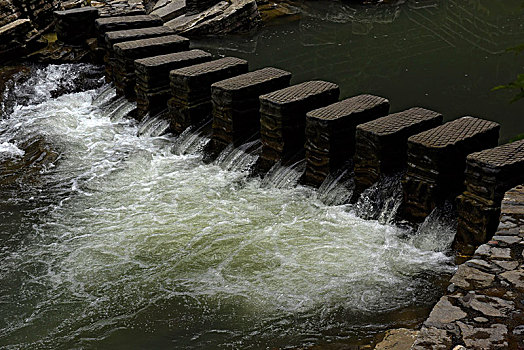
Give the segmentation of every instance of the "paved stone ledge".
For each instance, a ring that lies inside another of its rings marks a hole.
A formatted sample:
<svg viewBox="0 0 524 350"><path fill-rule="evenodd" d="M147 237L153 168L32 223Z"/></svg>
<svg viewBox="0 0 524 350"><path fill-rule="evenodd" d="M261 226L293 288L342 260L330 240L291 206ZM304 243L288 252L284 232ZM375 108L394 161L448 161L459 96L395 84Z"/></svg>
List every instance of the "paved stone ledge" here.
<svg viewBox="0 0 524 350"><path fill-rule="evenodd" d="M211 93L211 85L216 82L233 77L238 75L247 73L248 69L248 61L234 57L226 57L220 59L187 67L171 71L170 76L171 84L172 98L168 101L169 115L171 122L171 127L174 132L180 133L190 126L197 125L211 117L212 110Z"/></svg>
<svg viewBox="0 0 524 350"><path fill-rule="evenodd" d="M212 91L213 113L213 134L212 138L214 151L219 152L230 144L240 145L244 141L251 136L258 133L260 128L260 115L259 111L260 107L259 96L289 86L292 73L271 67L268 67L258 70L231 78L215 83L211 87Z"/></svg>
<svg viewBox="0 0 524 350"><path fill-rule="evenodd" d="M306 154L306 167L304 183L317 187L321 185L329 173L335 171L347 161L353 158L355 147L355 140L356 126L363 123L385 116L389 111L389 101L381 97L366 94L352 97L325 107L308 112L306 116L305 144Z"/></svg>
<svg viewBox="0 0 524 350"><path fill-rule="evenodd" d="M457 199L458 223L457 234L455 240L456 249L466 253L472 250L474 246L484 243L495 233L499 220L501 202L505 192L516 185L524 183L524 139L512 143L506 144L487 150L471 154L467 158L465 176L465 191Z"/></svg>
<svg viewBox="0 0 524 350"><path fill-rule="evenodd" d="M453 199L464 190L464 171L466 167L466 158L468 154L488 148L497 146L499 134L500 124L491 121L467 116L455 120L430 130L414 135L408 139L408 169L402 181L404 197L402 216L410 222L422 222L436 206L442 203L447 199Z"/></svg>
<svg viewBox="0 0 524 350"><path fill-rule="evenodd" d="M337 84L325 81L309 81L260 96L261 129L262 153L257 166L258 172L267 172L271 166L281 160L286 161L303 150L305 138L306 112L337 102L339 95L339 88Z"/></svg>
<svg viewBox="0 0 524 350"><path fill-rule="evenodd" d="M406 168L407 150L407 139L411 136L435 127L441 124L443 117L440 113L419 107L415 107L410 109L383 117L357 126L356 131L356 137L354 163L355 171L355 199L363 191L379 180L384 175L388 175Z"/></svg>
<svg viewBox="0 0 524 350"><path fill-rule="evenodd" d="M439 349L452 349L458 345L465 346L468 350L503 349L524 349L524 189L522 184L506 192L503 200L499 227L491 241L478 247L473 258L458 267L448 288L449 294L442 297L433 309L423 326L412 348L416 350Z"/></svg>

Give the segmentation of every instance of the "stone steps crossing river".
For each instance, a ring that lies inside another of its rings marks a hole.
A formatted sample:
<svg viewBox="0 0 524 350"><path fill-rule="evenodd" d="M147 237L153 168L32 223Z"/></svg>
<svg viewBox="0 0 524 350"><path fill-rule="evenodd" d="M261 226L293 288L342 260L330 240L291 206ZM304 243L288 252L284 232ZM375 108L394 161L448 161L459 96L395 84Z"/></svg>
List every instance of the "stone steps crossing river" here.
<svg viewBox="0 0 524 350"><path fill-rule="evenodd" d="M471 249L488 241L494 234L499 221L500 206L505 192L524 182L524 140L497 147L500 127L497 123L473 117L465 117L443 124L443 116L439 112L417 107L389 115L389 100L379 96L361 95L339 101L339 87L334 83L320 80L304 82L289 87L291 73L271 67L249 72L247 61L232 57L213 59L209 53L199 50L190 50L189 40L173 34L157 16L140 15L96 19L96 27L99 44L105 51L107 78L114 82L118 94L133 102L137 98L138 118L154 115L165 109L171 132L179 134L191 127L198 128L207 123L212 127L210 153L215 156L228 147L236 147L260 135L262 152L254 169L262 176L277 164L306 164L301 182L318 188L331 175L341 171L346 164L354 165L355 196L385 178L402 174L403 201L398 217L413 222L421 222L437 207L448 201L457 202L459 222L455 245L459 249ZM59 18L67 18L67 11L62 11Z"/></svg>

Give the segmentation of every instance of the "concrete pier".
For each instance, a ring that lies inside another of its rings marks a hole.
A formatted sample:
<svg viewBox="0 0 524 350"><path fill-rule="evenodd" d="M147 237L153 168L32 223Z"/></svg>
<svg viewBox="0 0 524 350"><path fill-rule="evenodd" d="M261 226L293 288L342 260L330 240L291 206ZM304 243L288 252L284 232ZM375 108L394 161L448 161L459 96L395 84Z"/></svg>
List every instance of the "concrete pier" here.
<svg viewBox="0 0 524 350"><path fill-rule="evenodd" d="M260 127L260 103L259 96L288 86L291 78L291 73L276 68L268 67L215 83L211 87L213 110L213 152L218 153L230 144L237 146L244 142L252 135L259 133Z"/></svg>
<svg viewBox="0 0 524 350"><path fill-rule="evenodd" d="M216 82L248 72L248 62L239 58L229 57L220 59L183 68L171 71L170 75L171 85L171 89L173 97L168 101L169 115L171 123L171 128L173 132L180 133L190 126L197 125L211 118L212 109L211 94L211 85Z"/></svg>
<svg viewBox="0 0 524 350"><path fill-rule="evenodd" d="M457 197L458 224L457 233L455 237L455 245L457 249L467 253L472 251L477 246L490 240L495 232L499 222L501 203L505 193L515 186L524 183L524 139L468 155L466 160L465 183L465 191Z"/></svg>
<svg viewBox="0 0 524 350"><path fill-rule="evenodd" d="M421 222L439 204L448 199L452 199L463 191L464 173L466 166L466 157L470 153L496 146L498 142L499 131L500 125L494 122L468 116L458 119L435 128L410 137L408 141L408 169L402 180L404 199L401 215L406 219L413 222Z"/></svg>
<svg viewBox="0 0 524 350"><path fill-rule="evenodd" d="M172 70L212 60L211 54L201 50L191 50L180 52L139 59L135 61L136 91L137 101L138 119L149 113L153 116L167 107L167 102L171 96L169 73Z"/></svg>
<svg viewBox="0 0 524 350"><path fill-rule="evenodd" d="M125 95L130 100L135 100L135 70L134 61L137 59L178 52L188 50L189 46L189 39L176 35L168 35L159 37L123 42L114 45L115 59L115 65L112 67L117 93Z"/></svg>
<svg viewBox="0 0 524 350"><path fill-rule="evenodd" d="M381 97L370 95L359 95L307 113L306 118L305 140L306 158L306 168L304 182L309 185L316 187L320 186L330 172L336 171L347 161L353 158L355 147L355 140L356 126L363 123L385 116L389 111L389 101Z"/></svg>
<svg viewBox="0 0 524 350"><path fill-rule="evenodd" d="M106 71L106 77L108 81L113 81L112 72L112 68L115 64L113 46L118 43L127 41L131 41L156 37L174 34L174 31L170 28L166 26L158 26L154 27L149 27L136 29L122 30L105 33L105 39L104 43L99 43L105 50L104 60Z"/></svg>
<svg viewBox="0 0 524 350"><path fill-rule="evenodd" d="M128 16L110 17L100 18L95 21L96 29L98 33L98 42L103 44L105 39L104 37L106 32L118 31L120 30L135 29L149 27L162 26L163 22L158 16L146 15L138 15L134 16Z"/></svg>
<svg viewBox="0 0 524 350"><path fill-rule="evenodd" d="M92 38L96 36L95 25L95 21L99 14L97 9L93 7L84 7L80 8L76 8L62 11L54 11L55 27L57 39L65 43L76 45L86 44L85 42L88 38Z"/></svg>
<svg viewBox="0 0 524 350"><path fill-rule="evenodd" d="M337 101L340 93L338 85L324 81L308 81L260 96L260 107L261 139L263 147L261 156L257 164L257 171L263 173L268 171L276 162L288 160L298 153L304 151L306 113L314 109L328 105Z"/></svg>
<svg viewBox="0 0 524 350"><path fill-rule="evenodd" d="M384 175L389 175L402 170L406 167L407 151L407 139L411 136L440 125L443 117L440 113L419 107L415 107L410 109L383 117L357 126L356 133L354 164L355 174L355 198L367 188L379 180Z"/></svg>

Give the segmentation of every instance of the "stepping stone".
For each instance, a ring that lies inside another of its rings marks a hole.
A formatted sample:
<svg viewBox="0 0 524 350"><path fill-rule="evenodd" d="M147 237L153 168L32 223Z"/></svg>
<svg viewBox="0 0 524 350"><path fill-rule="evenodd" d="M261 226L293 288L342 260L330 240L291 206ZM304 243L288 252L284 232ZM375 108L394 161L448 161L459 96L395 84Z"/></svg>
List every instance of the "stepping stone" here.
<svg viewBox="0 0 524 350"><path fill-rule="evenodd" d="M465 184L465 191L457 197L458 225L456 239L457 245L464 245L477 246L487 242L497 230L502 202L505 192L518 185L524 183L524 139L468 155L466 159Z"/></svg>
<svg viewBox="0 0 524 350"><path fill-rule="evenodd" d="M212 108L211 97L211 85L216 82L248 72L248 62L239 58L229 57L220 59L187 67L171 71L170 76L172 93L173 97L168 102L169 114L172 131L180 133L190 126L197 125L207 120L211 117Z"/></svg>
<svg viewBox="0 0 524 350"><path fill-rule="evenodd" d="M154 27L150 27L135 29L124 30L109 32L105 33L105 54L104 59L106 71L106 76L109 81L112 80L112 66L115 65L114 58L113 45L121 42L137 40L150 38L174 34L173 30L166 26L158 26Z"/></svg>
<svg viewBox="0 0 524 350"><path fill-rule="evenodd" d="M409 138L408 143L408 169L402 181L404 194L403 214L406 219L416 222L421 222L439 204L449 198L453 198L464 190L464 172L466 165L466 158L469 153L479 151L489 147L497 146L500 126L494 122L468 116L452 121L433 129L418 134Z"/></svg>
<svg viewBox="0 0 524 350"><path fill-rule="evenodd" d="M218 153L230 144L239 145L255 134L259 133L260 127L260 103L259 96L288 86L291 78L291 73L276 68L269 67L244 74L215 83L211 86L213 107L213 140L215 153Z"/></svg>
<svg viewBox="0 0 524 350"><path fill-rule="evenodd" d="M82 44L89 38L96 36L95 25L95 21L99 15L97 9L93 7L84 7L80 8L76 8L63 11L54 11L55 24L55 28L57 35L57 39L65 43L74 44Z"/></svg>
<svg viewBox="0 0 524 350"><path fill-rule="evenodd" d="M443 117L440 113L419 107L415 107L410 109L383 117L357 126L356 134L354 164L355 174L355 198L367 188L380 180L382 176L389 175L402 170L406 167L407 151L407 140L411 136L440 125Z"/></svg>
<svg viewBox="0 0 524 350"><path fill-rule="evenodd" d="M211 60L213 56L209 53L201 50L191 50L180 52L139 59L135 61L136 89L138 116L141 117L149 112L152 116L156 114L167 107L167 101L171 95L169 74L171 70L193 65Z"/></svg>
<svg viewBox="0 0 524 350"><path fill-rule="evenodd" d="M117 93L124 94L129 100L134 100L135 96L135 70L134 61L137 59L177 52L188 50L189 46L189 39L176 35L168 35L159 37L123 42L114 45L115 59L115 63L112 68L114 76Z"/></svg>
<svg viewBox="0 0 524 350"><path fill-rule="evenodd" d="M169 2L168 2L163 6L154 9L151 13L152 15L156 15L160 17L164 22L167 22L182 15L186 12L186 0L174 0Z"/></svg>
<svg viewBox="0 0 524 350"><path fill-rule="evenodd" d="M95 25L98 32L98 42L103 43L105 39L104 36L106 32L116 31L130 29L136 29L140 28L149 27L162 26L163 22L160 17L156 16L148 15L138 15L134 16L126 16L112 17L100 18L95 21Z"/></svg>
<svg viewBox="0 0 524 350"><path fill-rule="evenodd" d="M305 136L306 113L314 109L336 102L339 96L339 86L333 83L324 81L310 81L291 86L271 93L260 96L261 131L262 153L256 169L260 172L265 173L276 163L280 161L286 161L303 151Z"/></svg>
<svg viewBox="0 0 524 350"><path fill-rule="evenodd" d="M389 111L389 101L381 97L370 95L359 95L307 113L306 118L305 142L306 156L306 168L304 182L309 185L317 187L321 185L329 173L338 170L342 165L353 157L355 149L355 135L357 125L385 116Z"/></svg>
<svg viewBox="0 0 524 350"><path fill-rule="evenodd" d="M104 60L106 71L106 76L108 81L113 80L113 72L112 68L115 64L115 55L113 49L113 45L126 41L130 41L143 39L154 38L161 36L176 34L172 29L166 26L159 26L157 27L151 27L135 29L119 30L112 32L107 32L105 35L105 51Z"/></svg>

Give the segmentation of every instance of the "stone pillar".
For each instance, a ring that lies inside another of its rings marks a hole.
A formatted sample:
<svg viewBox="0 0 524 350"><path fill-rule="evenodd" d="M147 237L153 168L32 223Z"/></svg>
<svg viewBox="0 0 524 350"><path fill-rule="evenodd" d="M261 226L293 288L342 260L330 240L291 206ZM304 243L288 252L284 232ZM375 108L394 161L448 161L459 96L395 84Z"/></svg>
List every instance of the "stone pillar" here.
<svg viewBox="0 0 524 350"><path fill-rule="evenodd" d="M451 199L463 191L464 175L466 164L466 156L470 153L482 150L489 147L497 146L500 125L494 122L472 117L463 117L438 127L418 134L408 139L408 169L402 180L404 199L401 215L406 219L413 222L422 222L438 204L447 199Z"/></svg>
<svg viewBox="0 0 524 350"><path fill-rule="evenodd" d="M524 140L514 142L468 155L466 160L465 183L465 191L457 197L458 222L457 233L455 237L455 246L463 252L472 251L479 245L487 242L494 234L498 225L501 205L505 192L517 185L524 184Z"/></svg>
<svg viewBox="0 0 524 350"><path fill-rule="evenodd" d="M321 185L329 173L337 170L347 161L353 158L355 147L355 134L357 125L388 115L389 107L389 101L381 97L370 95L359 95L307 113L306 118L305 140L306 158L306 168L304 182L309 185L317 187Z"/></svg>
<svg viewBox="0 0 524 350"><path fill-rule="evenodd" d="M148 113L154 115L167 108L167 102L171 95L169 73L172 70L204 62L212 60L211 54L201 50L191 50L180 52L139 59L135 61L135 68L136 84L135 88L137 99L138 118L140 119Z"/></svg>
<svg viewBox="0 0 524 350"><path fill-rule="evenodd" d="M220 59L183 68L171 71L170 76L172 93L173 97L168 101L169 115L172 131L180 133L190 126L197 125L210 118L212 110L211 93L211 85L216 82L248 72L248 62L238 58L230 57Z"/></svg>
<svg viewBox="0 0 524 350"><path fill-rule="evenodd" d="M105 35L105 41L104 46L105 52L104 59L106 74L106 79L108 82L113 80L112 71L112 67L116 64L114 56L114 45L121 42L138 40L174 34L174 31L170 28L166 26L157 26L155 27L148 27L144 28L123 30L108 32Z"/></svg>
<svg viewBox="0 0 524 350"><path fill-rule="evenodd" d="M138 15L134 16L126 16L112 17L100 18L95 21L95 25L98 35L97 37L99 45L104 45L105 33L115 31L134 29L149 27L162 26L163 22L158 16L146 15Z"/></svg>
<svg viewBox="0 0 524 350"><path fill-rule="evenodd" d="M389 175L402 170L406 167L407 151L407 141L410 136L432 128L441 124L443 118L441 114L433 111L418 107L410 109L383 117L357 126L356 133L354 164L355 172L355 192L353 198L358 198L359 194L376 182L384 175Z"/></svg>
<svg viewBox="0 0 524 350"><path fill-rule="evenodd" d="M115 57L115 64L112 68L114 76L116 90L118 94L122 94L130 100L134 100L136 96L135 93L135 70L134 61L137 59L178 52L187 50L189 47L189 40L183 37L176 35L163 36L119 43L114 45Z"/></svg>
<svg viewBox="0 0 524 350"><path fill-rule="evenodd" d="M309 81L260 96L260 104L262 153L257 166L257 172L266 173L277 161L286 161L304 150L306 115L308 111L328 105L337 101L339 96L339 86L333 83L324 81Z"/></svg>
<svg viewBox="0 0 524 350"><path fill-rule="evenodd" d="M78 45L85 44L86 39L96 37L95 22L98 16L98 9L91 7L84 7L80 8L76 8L63 11L54 11L55 24L55 28L57 35L57 39L65 43Z"/></svg>
<svg viewBox="0 0 524 350"><path fill-rule="evenodd" d="M291 78L291 73L276 68L268 67L215 83L211 86L213 107L213 152L217 154L230 144L238 146L244 142L254 134L259 133L260 127L260 103L259 96L288 86Z"/></svg>

